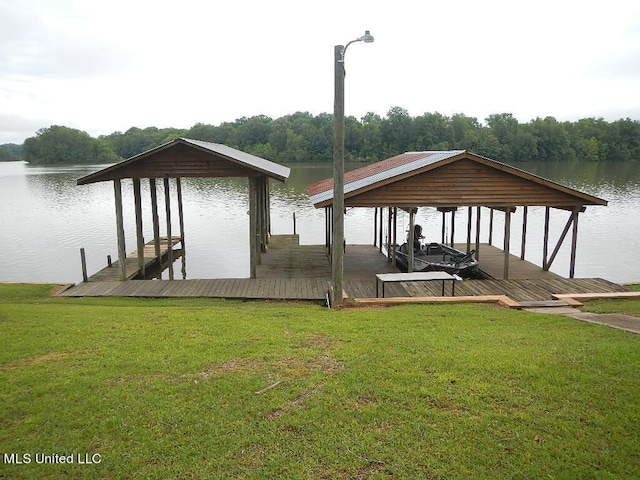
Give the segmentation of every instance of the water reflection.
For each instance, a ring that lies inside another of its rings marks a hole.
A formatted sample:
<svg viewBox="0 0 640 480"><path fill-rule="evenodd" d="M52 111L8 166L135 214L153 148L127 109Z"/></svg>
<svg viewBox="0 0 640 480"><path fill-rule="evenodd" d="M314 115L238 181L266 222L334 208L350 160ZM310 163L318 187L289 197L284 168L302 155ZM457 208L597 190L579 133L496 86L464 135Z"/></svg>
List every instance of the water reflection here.
<svg viewBox="0 0 640 480"><path fill-rule="evenodd" d="M113 185L109 182L77 186L76 179L104 167L96 166L30 167L20 162L0 163L0 212L3 246L0 256L0 281L77 282L81 280L79 249L85 246L89 273L93 273L106 266L106 255L117 256ZM514 166L610 201L608 207L589 207L580 218L576 276L605 278L617 281L639 281L640 260L632 253L640 251L640 220L637 212L640 207L640 162L592 163L569 162L565 163L527 163ZM182 179L185 233L189 257L188 278L247 277L249 272L248 209L248 183L246 179L197 179ZM271 182L272 234L293 233L293 212L303 245L324 243L324 209L314 209L304 191L306 185L332 176L332 165L293 165L288 183ZM373 209L348 209L346 217L346 238L348 243L373 244ZM530 208L527 259L540 264L544 209ZM123 201L127 252L135 250L135 217L131 181L123 183ZM418 219L431 237L440 238L441 216L433 209L420 209ZM149 183L142 181L145 240L152 239ZM562 275L568 274L568 249L563 247L551 270ZM512 253L518 253L520 242L519 226L522 213L520 208L513 218ZM457 212L456 238L462 239L466 231L466 208ZM554 215L551 235L559 235L566 221L565 215ZM160 225L165 225L162 183L158 183ZM171 198L174 211L173 231L178 231L176 191L172 183ZM494 243L501 244L501 216L496 216ZM408 225L408 218L401 214L399 222L399 238ZM625 261L604 254L608 251L624 252ZM483 212L483 222L488 221L488 215Z"/></svg>

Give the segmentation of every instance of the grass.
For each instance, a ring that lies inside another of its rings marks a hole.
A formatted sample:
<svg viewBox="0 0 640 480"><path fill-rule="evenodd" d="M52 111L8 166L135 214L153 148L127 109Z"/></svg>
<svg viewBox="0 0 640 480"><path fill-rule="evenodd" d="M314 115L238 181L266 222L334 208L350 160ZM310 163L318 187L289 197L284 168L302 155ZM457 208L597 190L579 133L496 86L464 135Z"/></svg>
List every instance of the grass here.
<svg viewBox="0 0 640 480"><path fill-rule="evenodd" d="M314 305L200 300L94 299L50 299L51 285L0 285L0 412L0 478L306 478L323 479L383 478L568 478L640 478L640 410L640 336L563 317L515 311L484 305L432 305L332 311ZM38 464L36 454L74 455L74 464ZM6 454L30 454L30 464L8 464ZM100 454L98 464L78 465L77 456Z"/></svg>

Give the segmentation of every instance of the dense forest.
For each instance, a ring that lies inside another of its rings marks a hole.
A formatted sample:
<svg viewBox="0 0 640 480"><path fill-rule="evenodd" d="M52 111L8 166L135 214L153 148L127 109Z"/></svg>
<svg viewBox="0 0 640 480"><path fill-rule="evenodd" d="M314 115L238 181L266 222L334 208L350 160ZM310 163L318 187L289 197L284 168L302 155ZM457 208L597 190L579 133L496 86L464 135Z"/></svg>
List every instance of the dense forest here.
<svg viewBox="0 0 640 480"><path fill-rule="evenodd" d="M560 122L552 117L538 118L522 124L510 113L492 114L482 123L473 117L457 114L450 117L435 112L413 117L402 107L393 107L384 118L371 112L361 118L347 117L345 121L345 161L373 162L407 151L463 149L504 162L550 161L559 160L614 161L640 160L640 121L627 119L608 122L600 118L588 118L573 122ZM111 163L143 152L179 137L184 137L224 144L280 163L299 162L328 162L332 160L333 140L333 115L324 113L315 116L307 112L299 112L274 119L261 115L213 125L199 123L188 129L150 127L142 129L133 127L126 131L93 138L84 132L60 126L53 126L40 130L35 137L28 138L22 147L22 159L33 164L80 163ZM9 145L0 146L0 159L4 148L15 156L17 151Z"/></svg>

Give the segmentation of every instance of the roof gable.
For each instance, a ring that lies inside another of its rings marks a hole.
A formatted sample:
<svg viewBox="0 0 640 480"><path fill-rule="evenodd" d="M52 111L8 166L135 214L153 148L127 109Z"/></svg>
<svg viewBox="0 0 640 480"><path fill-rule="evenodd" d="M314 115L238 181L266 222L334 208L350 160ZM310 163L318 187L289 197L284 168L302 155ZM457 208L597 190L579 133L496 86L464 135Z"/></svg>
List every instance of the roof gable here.
<svg viewBox="0 0 640 480"><path fill-rule="evenodd" d="M409 152L345 174L345 206L511 206L534 205L569 207L587 205L607 205L606 201L499 162L464 151L444 152ZM316 208L331 205L333 197L333 182L331 178L306 187L307 192Z"/></svg>
<svg viewBox="0 0 640 480"><path fill-rule="evenodd" d="M290 168L224 145L190 139L180 138L106 168L76 180L78 185L125 178L169 178L210 177L244 177L264 175L283 182L289 177Z"/></svg>

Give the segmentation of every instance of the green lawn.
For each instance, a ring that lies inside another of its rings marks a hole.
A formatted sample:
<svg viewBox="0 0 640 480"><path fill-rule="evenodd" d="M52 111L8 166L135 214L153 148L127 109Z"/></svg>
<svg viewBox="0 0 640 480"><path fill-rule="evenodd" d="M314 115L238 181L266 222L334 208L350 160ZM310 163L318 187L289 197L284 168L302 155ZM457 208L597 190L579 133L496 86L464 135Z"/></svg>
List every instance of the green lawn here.
<svg viewBox="0 0 640 480"><path fill-rule="evenodd" d="M640 477L640 336L563 317L514 311L487 305L429 305L331 311L315 305L207 300L49 299L50 285L0 285L0 376L1 380L0 479L54 478L238 478L335 479L382 478L477 479L520 478L599 479ZM36 463L44 455L73 456L74 463ZM11 460L30 459L28 464L7 463Z"/></svg>

